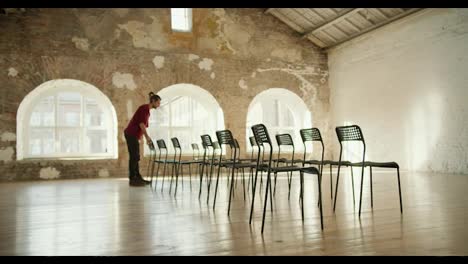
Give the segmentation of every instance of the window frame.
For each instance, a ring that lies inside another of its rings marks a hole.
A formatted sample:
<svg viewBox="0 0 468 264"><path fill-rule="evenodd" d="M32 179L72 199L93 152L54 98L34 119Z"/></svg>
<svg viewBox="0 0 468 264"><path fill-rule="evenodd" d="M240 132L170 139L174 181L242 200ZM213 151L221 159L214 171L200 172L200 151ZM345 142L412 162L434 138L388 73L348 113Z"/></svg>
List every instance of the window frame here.
<svg viewBox="0 0 468 264"><path fill-rule="evenodd" d="M188 97L197 102L203 107L205 108L205 111L214 117L214 124L210 125L216 129L205 133L210 135L213 141L217 141L215 131L225 129L223 110L213 95L199 86L187 83L180 83L165 88L158 92L162 99L161 107L166 106L168 107L167 115L168 114L168 125L161 128L164 129L164 135L168 134L168 138L163 138L167 147L168 155L174 154L174 149L170 140L174 135L174 131L185 131L190 130L190 134L195 134L194 121L195 113L191 111L190 115L192 126L173 126L173 119L172 121L173 109L171 104L175 101L163 102L178 96L184 97ZM182 150L182 154L185 156L192 156L194 150L183 148L183 146L188 142L182 142L182 138L178 138L181 144ZM189 142L188 146L193 143L197 143L199 146L200 152L203 152L200 135L195 136L196 140L195 142ZM143 150L144 156L149 156L150 154L149 148L145 145ZM160 129L160 127L150 128L150 125L154 122L150 122L147 130ZM155 111L161 111L160 108L151 113L150 119L155 114L159 114ZM162 138L154 138L150 131L153 143ZM223 153L225 153L225 147L223 147ZM163 150L162 152L163 156L165 153Z"/></svg>
<svg viewBox="0 0 468 264"><path fill-rule="evenodd" d="M170 21L171 26L171 30L172 32L183 33L191 33L193 30L193 12L192 8L170 8L170 13L171 23ZM174 28L174 27L173 21L175 17L173 10L175 9L185 9L186 11L186 16L184 16L185 21L188 25L188 29L182 29Z"/></svg>
<svg viewBox="0 0 468 264"><path fill-rule="evenodd" d="M92 85L78 80L68 79L59 79L46 82L37 87L28 94L22 101L18 110L17 119L17 131L18 135L17 148L17 160L58 160L63 159L70 160L93 159L116 159L118 156L117 131L117 120L115 110L110 100L99 89ZM58 125L59 105L59 94L65 92L80 93L80 122L79 126L68 126ZM31 155L30 149L31 135L31 130L35 128L40 129L50 129L54 130L54 153L48 154ZM54 118L54 126L42 126L42 121L40 126L31 126L30 121L33 112L38 104L45 98L53 96ZM106 132L106 136L107 142L106 146L108 153L96 153L84 152L87 147L85 143L86 137L86 132L90 130L101 130ZM60 152L59 132L68 130L75 131L79 128L79 152L67 153ZM94 100L99 106L105 117L106 124L102 127L92 126L86 126L86 122L87 98Z"/></svg>
<svg viewBox="0 0 468 264"><path fill-rule="evenodd" d="M275 99L279 102L277 112L278 126L272 126L269 124L264 123L263 113L261 119L261 123L265 124L268 130L270 138L272 142L273 149L273 153L278 153L278 147L275 136L276 134L272 131L283 130L290 130L295 131L290 135L293 139L295 149L295 153L300 153L304 151L304 146L300 134L300 129L312 127L312 115L305 103L296 93L284 88L270 88L261 92L254 97L251 102L248 109L246 119L246 151L251 153L252 149L250 144L249 137L253 135L250 127L256 124L250 124L251 120L251 111L258 103L264 112L262 104L266 104L266 101L271 100L273 104ZM294 126L288 126L286 127L282 126L283 122L283 114L286 112L280 108L287 107L291 113L294 121ZM292 147L284 146L281 149L281 153L292 153ZM308 152L313 151L309 146L308 148Z"/></svg>

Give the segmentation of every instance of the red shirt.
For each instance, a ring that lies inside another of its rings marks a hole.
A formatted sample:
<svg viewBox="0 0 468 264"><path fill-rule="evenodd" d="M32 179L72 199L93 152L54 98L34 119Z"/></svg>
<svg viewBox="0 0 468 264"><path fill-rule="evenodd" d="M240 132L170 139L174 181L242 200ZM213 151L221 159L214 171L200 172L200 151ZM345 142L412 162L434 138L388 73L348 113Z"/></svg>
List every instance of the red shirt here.
<svg viewBox="0 0 468 264"><path fill-rule="evenodd" d="M140 123L144 123L145 127L148 127L148 122L150 115L150 108L148 104L144 104L139 107L133 116L124 132L128 135L135 136L139 139L140 139L143 134L143 132L139 125Z"/></svg>

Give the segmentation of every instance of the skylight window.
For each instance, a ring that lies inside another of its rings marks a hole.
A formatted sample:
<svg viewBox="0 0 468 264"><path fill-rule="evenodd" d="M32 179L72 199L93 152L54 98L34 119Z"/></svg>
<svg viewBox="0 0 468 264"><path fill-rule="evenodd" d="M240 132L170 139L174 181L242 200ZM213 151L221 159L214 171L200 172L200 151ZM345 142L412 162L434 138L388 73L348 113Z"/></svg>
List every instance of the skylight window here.
<svg viewBox="0 0 468 264"><path fill-rule="evenodd" d="M191 32L192 28L192 9L190 8L171 8L171 23L172 29L173 31L186 32Z"/></svg>

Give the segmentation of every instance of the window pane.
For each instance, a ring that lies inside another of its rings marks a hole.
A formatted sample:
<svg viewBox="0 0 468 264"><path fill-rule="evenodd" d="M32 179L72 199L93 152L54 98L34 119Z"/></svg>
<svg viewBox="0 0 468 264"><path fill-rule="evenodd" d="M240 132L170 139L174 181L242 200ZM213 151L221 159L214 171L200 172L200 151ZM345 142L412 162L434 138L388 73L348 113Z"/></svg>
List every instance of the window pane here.
<svg viewBox="0 0 468 264"><path fill-rule="evenodd" d="M163 105L155 110L151 110L150 115L149 123L149 127L154 126L169 126L169 105L167 104L163 104L164 102L162 99L161 105Z"/></svg>
<svg viewBox="0 0 468 264"><path fill-rule="evenodd" d="M191 9L187 8L171 8L171 25L173 30L186 31L191 31Z"/></svg>
<svg viewBox="0 0 468 264"><path fill-rule="evenodd" d="M191 126L191 102L190 98L183 96L185 97L180 97L176 98L172 103L171 101L171 109L172 126Z"/></svg>
<svg viewBox="0 0 468 264"><path fill-rule="evenodd" d="M30 120L30 126L53 126L55 125L55 121L54 96L48 96L50 97L46 97L39 102L35 107L32 112Z"/></svg>
<svg viewBox="0 0 468 264"><path fill-rule="evenodd" d="M101 108L94 99L86 98L85 103L86 101L86 109L85 124L86 126L103 127L105 126L104 117L104 113Z"/></svg>
<svg viewBox="0 0 468 264"><path fill-rule="evenodd" d="M191 149L191 143L194 143L192 138L192 134L190 130L190 128L182 128L184 129L179 129L175 130L172 136L173 137L177 137L181 146L182 150L182 152L186 154L191 153L190 151ZM172 148L172 141L171 143L170 142Z"/></svg>
<svg viewBox="0 0 468 264"><path fill-rule="evenodd" d="M294 118L290 109L286 105L282 104L280 110L281 108L281 112L282 111L280 115L281 117L282 122L282 126L294 126Z"/></svg>
<svg viewBox="0 0 468 264"><path fill-rule="evenodd" d="M58 131L59 149L61 153L77 153L81 150L79 149L80 143L80 130L76 129L72 130L69 129L65 130L63 129Z"/></svg>
<svg viewBox="0 0 468 264"><path fill-rule="evenodd" d="M38 128L30 128L29 154L34 155L51 154L55 152L54 141L55 143L54 137L55 139L54 129Z"/></svg>
<svg viewBox="0 0 468 264"><path fill-rule="evenodd" d="M279 125L278 118L278 101L276 100L266 100L262 102L263 114L263 121L267 128L270 126L277 126Z"/></svg>
<svg viewBox="0 0 468 264"><path fill-rule="evenodd" d="M85 139L86 145L86 151L93 154L98 153L108 153L107 146L107 131L105 130L87 130Z"/></svg>
<svg viewBox="0 0 468 264"><path fill-rule="evenodd" d="M58 126L80 126L81 106L81 95L78 93L72 93L66 92L68 93L59 93L58 98Z"/></svg>

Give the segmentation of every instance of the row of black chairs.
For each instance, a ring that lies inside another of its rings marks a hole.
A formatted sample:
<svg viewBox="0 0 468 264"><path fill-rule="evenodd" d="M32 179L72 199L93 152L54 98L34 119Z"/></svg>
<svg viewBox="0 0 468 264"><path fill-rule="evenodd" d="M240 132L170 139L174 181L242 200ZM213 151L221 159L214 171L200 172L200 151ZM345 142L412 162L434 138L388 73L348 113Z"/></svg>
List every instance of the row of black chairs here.
<svg viewBox="0 0 468 264"><path fill-rule="evenodd" d="M288 176L288 198L289 200L292 178L292 172L300 172L300 198L302 219L304 219L304 204L303 200L304 190L304 173L318 175L318 188L319 192L318 205L320 209L321 225L323 230L323 223L321 189L322 174L324 165L330 165L330 177L331 199L333 197L331 166L338 166L333 208L335 212L338 186L341 166L351 167L351 175L353 179L352 167L362 167L359 209L359 217L361 213L362 197L362 190L364 178L364 167L370 167L371 192L371 207L373 207L372 174L372 167L391 168L397 169L401 213L403 213L399 172L399 165L395 162L375 162L365 161L365 155L366 147L363 135L360 127L356 125L336 127L336 132L340 146L340 156L338 161L324 160L325 149L319 128L300 129L300 133L304 146L303 159L294 159L294 145L291 135L287 134L275 135L278 146L278 155L276 159L273 158L273 146L266 127L262 123L251 127L254 136L249 138L252 148L251 159L240 159L240 149L237 141L229 130L216 131L217 141L212 141L210 135L202 135L201 140L204 151L202 159L196 142L192 144L193 154L193 160L181 161L182 152L177 138L171 138L175 151L174 159L169 160L164 139L157 140L160 155L157 159L155 150L151 164L151 182L153 181L154 163L158 164L156 175L157 179L160 164L164 164L163 175L163 185L166 165L172 164L171 191L174 172L176 181L175 195L177 191L178 177L183 165L189 165L189 172L192 164L197 164L200 177L199 199L201 197L204 172L206 169L207 195L207 204L209 199L213 173L213 169L217 166L216 186L214 195L213 210L215 206L221 167L227 169L230 174L228 178L228 184L230 183L228 212L229 216L231 205L231 200L234 194L233 189L237 181L234 177L234 171L242 170L242 182L244 190L244 201L245 199L245 190L244 169L250 169L248 184L252 183L252 199L249 223L251 223L253 213L257 180L258 173L267 172L267 177L262 222L262 233L263 233L268 197L270 195L271 210L273 210L273 201L272 197L276 191L276 185L277 173L286 172ZM364 148L362 162L342 161L343 141L362 141ZM320 160L306 160L307 149L305 144L309 142L321 142L322 151ZM281 158L281 146L291 146L293 150L291 159ZM223 158L223 145L227 145L232 149L230 158ZM267 160L265 157L265 148L268 144L270 152ZM274 173L274 189L272 191L271 174ZM166 149L165 158L161 158L161 149ZM254 158L254 146L258 149L256 158ZM207 155L211 147L211 158ZM354 204L354 179L353 182L353 200ZM302 166L295 166L299 162ZM256 175L252 178L254 170ZM216 152L220 153L218 158ZM285 163L284 167L279 165Z"/></svg>

